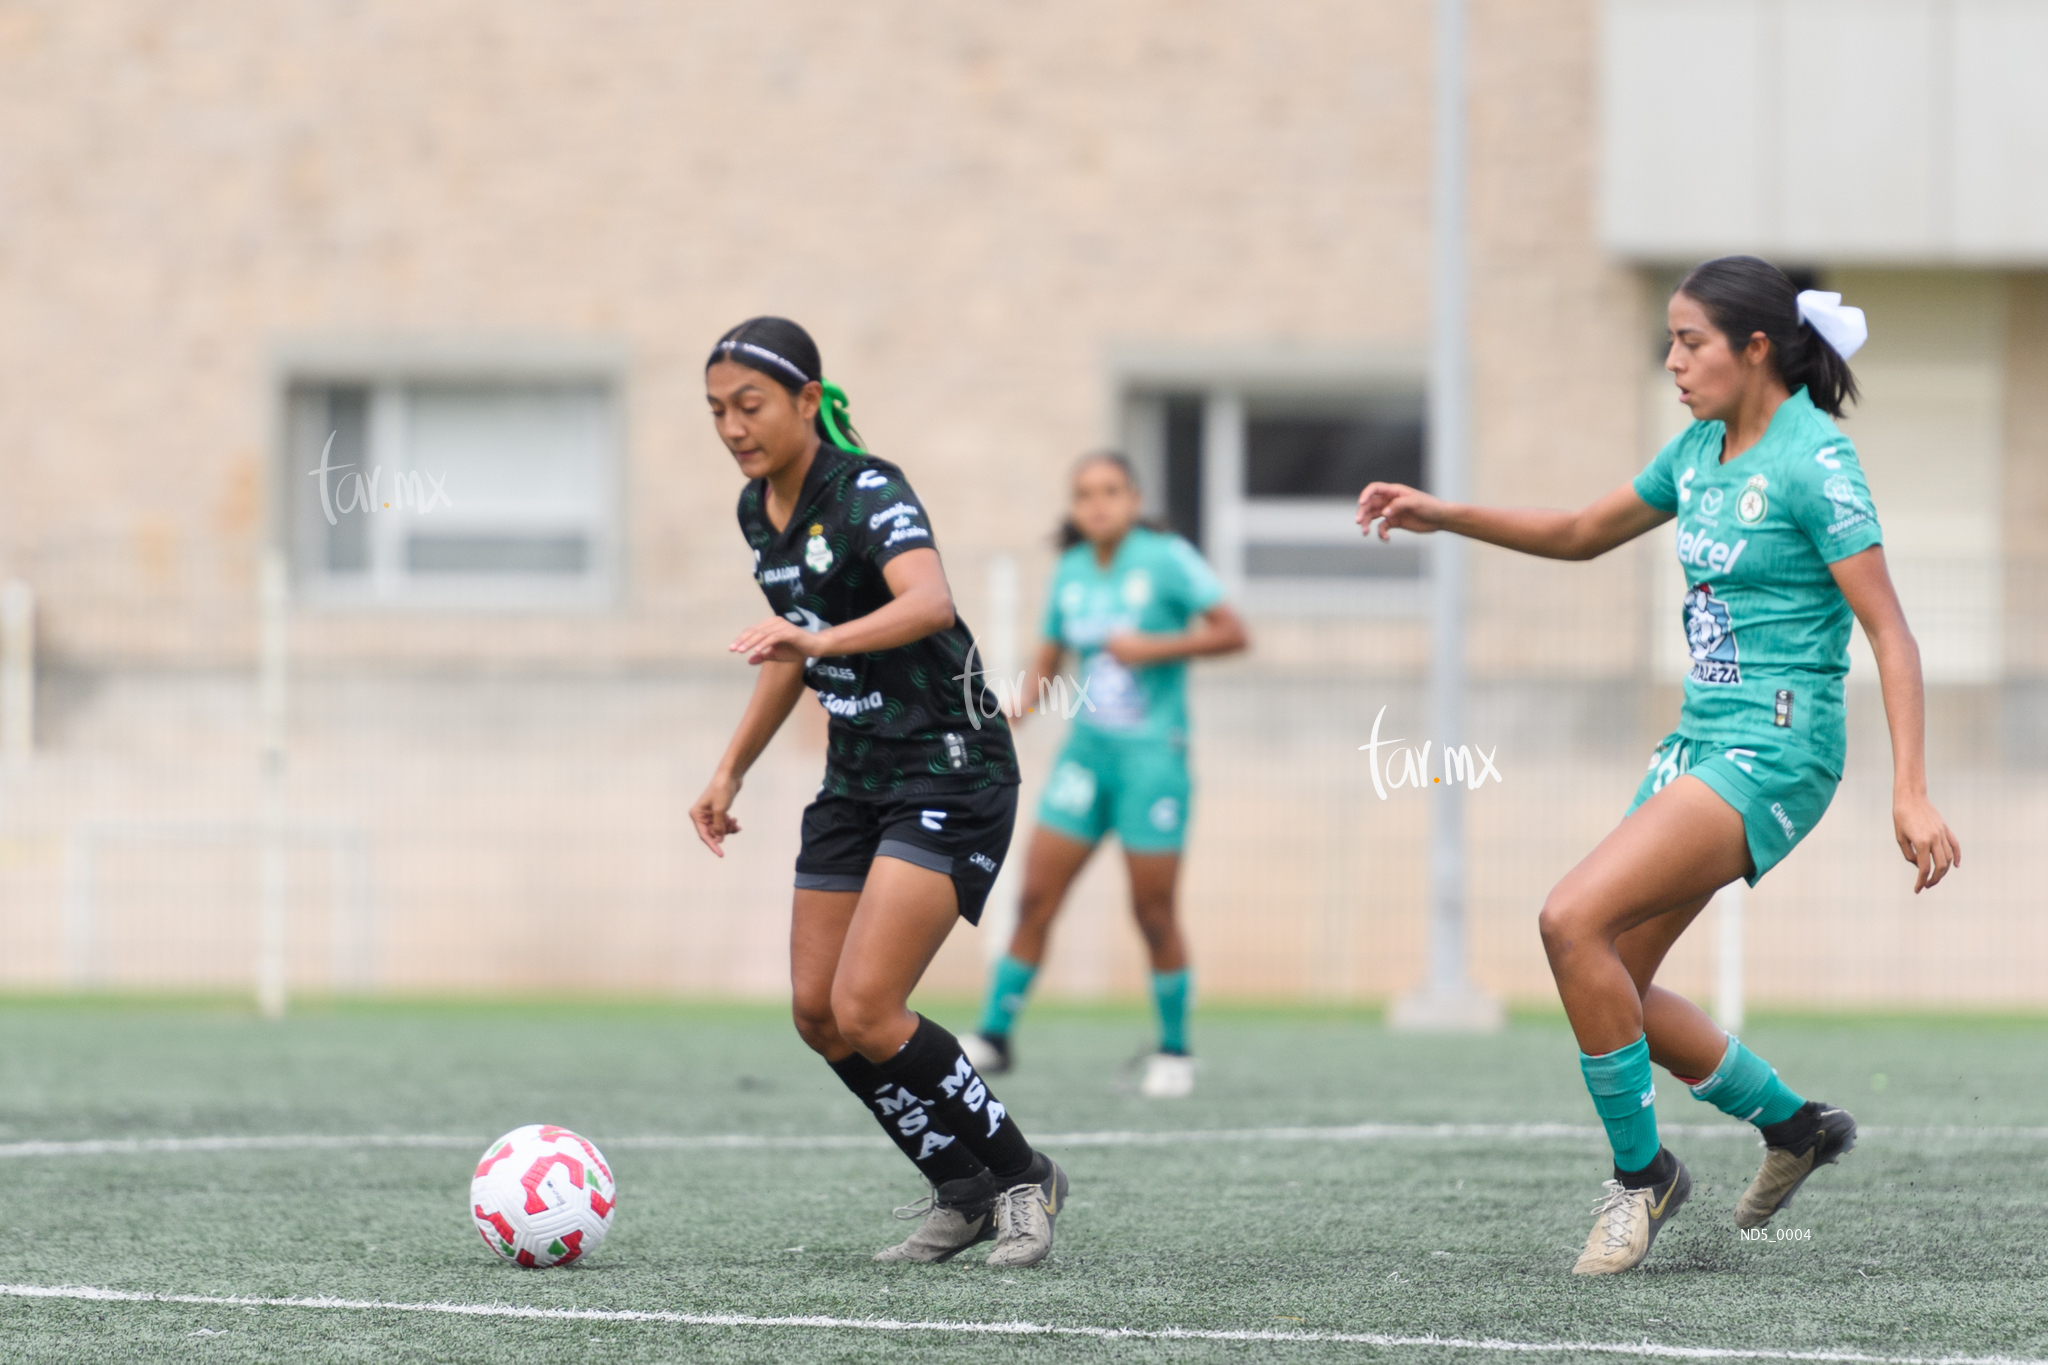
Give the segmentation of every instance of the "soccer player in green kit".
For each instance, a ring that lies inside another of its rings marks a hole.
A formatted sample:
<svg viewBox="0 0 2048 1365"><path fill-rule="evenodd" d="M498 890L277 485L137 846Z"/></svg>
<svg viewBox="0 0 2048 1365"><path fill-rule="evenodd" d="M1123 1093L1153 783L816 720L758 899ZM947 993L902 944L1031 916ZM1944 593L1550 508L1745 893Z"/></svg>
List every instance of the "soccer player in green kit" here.
<svg viewBox="0 0 2048 1365"><path fill-rule="evenodd" d="M1041 648L1026 693L1034 696L1070 649L1080 660L1082 702L1067 743L1047 782L1026 864L1020 919L1007 952L996 966L978 1033L960 1040L977 1067L994 1074L1010 1068L1010 1033L1045 950L1050 927L1072 882L1101 839L1113 830L1124 846L1136 919L1148 949L1161 1040L1140 1081L1141 1093L1154 1098L1184 1097L1194 1086L1186 1023L1191 981L1185 945L1177 921L1175 893L1192 789L1187 762L1186 660L1245 649L1248 635L1215 576L1192 545L1177 535L1140 524L1141 497L1132 469L1120 454L1085 456L1074 472L1071 510L1048 598Z"/></svg>
<svg viewBox="0 0 2048 1365"><path fill-rule="evenodd" d="M1857 393L1846 361L1867 336L1863 315L1832 294L1798 290L1778 268L1752 257L1725 257L1695 266L1669 300L1667 368L1695 419L1632 481L1577 512L1454 506L1402 485L1371 484L1360 495L1360 526L1450 532L1547 558L1589 560L1675 517L1687 588L1682 615L1692 658L1678 730L1659 744L1626 818L1551 891L1539 918L1544 945L1581 1053L1581 1068L1614 1151L1614 1172L1575 1274L1612 1274L1638 1265L1692 1189L1686 1168L1657 1138L1651 1063L1662 1065L1703 1100L1759 1128L1766 1148L1762 1168L1735 1206L1738 1227L1762 1227L1818 1168L1852 1148L1857 1128L1848 1112L1804 1097L1688 1000L1652 983L1663 956L1719 888L1740 876L1753 885L1814 828L1839 784L1845 749L1843 692L1851 614L1861 623L1876 657L1893 752L1895 838L1922 891L1960 863L1960 846L1925 791L1923 690L1919 654L1888 575L1876 513L1853 447L1832 420Z"/></svg>

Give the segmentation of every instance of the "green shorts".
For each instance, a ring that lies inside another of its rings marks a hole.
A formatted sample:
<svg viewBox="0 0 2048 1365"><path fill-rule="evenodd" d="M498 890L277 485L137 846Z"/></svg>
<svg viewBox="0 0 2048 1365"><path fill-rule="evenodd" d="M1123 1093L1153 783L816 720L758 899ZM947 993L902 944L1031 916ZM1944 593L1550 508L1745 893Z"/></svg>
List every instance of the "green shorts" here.
<svg viewBox="0 0 2048 1365"><path fill-rule="evenodd" d="M1178 852L1183 845L1192 788L1184 745L1169 740L1108 738L1076 725L1054 768L1038 806L1039 825L1090 846L1113 830L1128 851L1142 853Z"/></svg>
<svg viewBox="0 0 2048 1365"><path fill-rule="evenodd" d="M1704 741L1675 732L1661 741L1650 759L1648 770L1628 809L1628 814L1677 777L1689 774L1702 781L1741 815L1753 868L1746 881L1752 886L1785 856L1815 827L1829 806L1841 776L1803 749L1760 737Z"/></svg>

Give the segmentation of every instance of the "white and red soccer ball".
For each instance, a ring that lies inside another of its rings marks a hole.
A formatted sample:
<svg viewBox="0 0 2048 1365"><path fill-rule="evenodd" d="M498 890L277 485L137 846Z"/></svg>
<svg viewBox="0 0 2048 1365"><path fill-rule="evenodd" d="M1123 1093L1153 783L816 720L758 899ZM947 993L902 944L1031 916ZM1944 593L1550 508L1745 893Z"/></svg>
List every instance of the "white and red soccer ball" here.
<svg viewBox="0 0 2048 1365"><path fill-rule="evenodd" d="M471 1199L475 1224L486 1245L500 1257L529 1269L565 1264L595 1250L607 1235L616 1205L616 1187L607 1163L593 1144L564 1127L528 1124L505 1135L486 1150L472 1180Z"/></svg>

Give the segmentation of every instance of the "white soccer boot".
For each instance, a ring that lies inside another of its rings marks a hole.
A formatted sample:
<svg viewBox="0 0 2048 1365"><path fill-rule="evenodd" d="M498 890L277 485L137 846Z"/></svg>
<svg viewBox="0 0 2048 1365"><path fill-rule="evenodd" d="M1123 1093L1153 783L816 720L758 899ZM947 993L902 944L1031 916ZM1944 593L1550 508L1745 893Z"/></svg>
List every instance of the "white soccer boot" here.
<svg viewBox="0 0 2048 1365"><path fill-rule="evenodd" d="M1674 1157L1675 1172L1665 1181L1647 1188L1627 1189L1617 1179L1604 1182L1607 1193L1595 1209L1597 1217L1585 1247L1571 1271L1577 1275L1611 1274L1631 1269L1646 1258L1658 1233L1689 1197L1692 1182L1685 1166Z"/></svg>
<svg viewBox="0 0 2048 1365"><path fill-rule="evenodd" d="M938 1263L946 1261L968 1247L996 1237L994 1207L997 1196L994 1179L985 1172L981 1176L952 1181L933 1187L925 1199L895 1210L898 1219L921 1218L918 1226L903 1243L878 1251L872 1259L882 1262Z"/></svg>
<svg viewBox="0 0 2048 1365"><path fill-rule="evenodd" d="M1144 1072L1139 1085L1140 1094L1147 1098L1160 1099L1183 1098L1192 1094L1195 1082L1195 1064L1193 1058L1184 1054L1159 1052L1146 1057Z"/></svg>
<svg viewBox="0 0 2048 1365"><path fill-rule="evenodd" d="M1052 1251L1054 1222L1065 1202L1070 1182L1062 1169L1048 1157L1040 1153L1024 1180L1000 1192L995 1205L996 1245L985 1263L996 1268L1020 1268L1035 1265L1044 1260Z"/></svg>

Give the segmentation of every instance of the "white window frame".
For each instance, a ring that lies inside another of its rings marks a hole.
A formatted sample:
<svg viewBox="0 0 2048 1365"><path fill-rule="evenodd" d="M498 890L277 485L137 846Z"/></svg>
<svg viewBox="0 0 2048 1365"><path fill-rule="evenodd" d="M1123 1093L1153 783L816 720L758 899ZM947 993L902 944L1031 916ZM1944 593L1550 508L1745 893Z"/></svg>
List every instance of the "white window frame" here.
<svg viewBox="0 0 2048 1365"><path fill-rule="evenodd" d="M1419 573L1402 577L1247 576L1244 551L1248 543L1345 544L1357 536L1351 499L1250 499L1243 494L1247 409L1258 401L1293 398L1327 400L1427 391L1426 353L1416 348L1286 348L1226 349L1126 348L1113 353L1110 368L1110 427L1139 470L1149 515L1161 514L1165 506L1164 392L1204 394L1202 450L1202 548L1233 601L1250 614L1266 617L1422 617L1428 612L1430 557L1424 553Z"/></svg>
<svg viewBox="0 0 2048 1365"><path fill-rule="evenodd" d="M371 339L315 339L283 343L274 350L269 390L273 407L273 486L269 499L271 540L292 567L295 600L309 608L329 610L594 612L616 606L622 590L625 555L623 527L627 355L622 347L604 342L493 339L438 341ZM525 385L592 386L603 394L606 433L598 521L578 523L592 533L587 571L569 580L550 574L398 575L388 571L398 558L392 539L405 537L409 516L374 517L369 533L383 548L371 556L373 571L354 583L307 564L298 521L301 453L292 430L291 395L295 389L355 387L368 390L371 448L402 444L411 392L417 388L444 384L515 388Z"/></svg>

